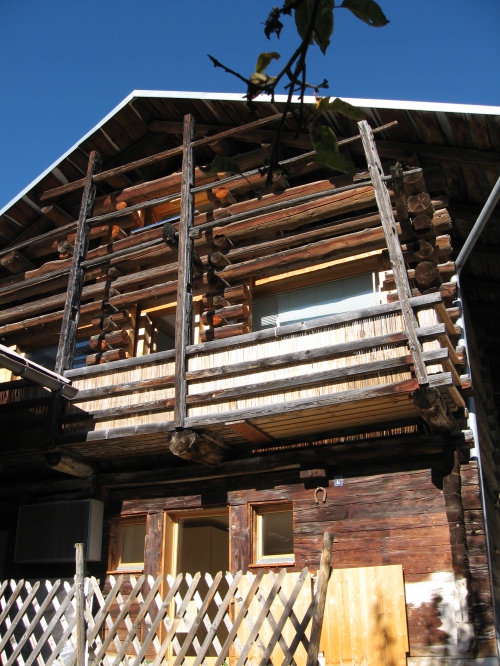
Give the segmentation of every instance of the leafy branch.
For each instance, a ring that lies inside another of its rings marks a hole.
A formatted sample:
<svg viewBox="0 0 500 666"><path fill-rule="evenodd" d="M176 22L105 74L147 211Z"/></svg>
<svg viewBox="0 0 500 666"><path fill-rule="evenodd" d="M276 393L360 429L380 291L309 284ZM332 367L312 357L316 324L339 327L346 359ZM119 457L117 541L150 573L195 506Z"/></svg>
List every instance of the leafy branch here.
<svg viewBox="0 0 500 666"><path fill-rule="evenodd" d="M289 92L277 130L269 162L265 168L267 174L266 187L271 184L273 176L279 172L279 142L287 118L292 110L293 96L298 93L300 103L298 114L297 134L303 126L310 132L312 142L317 154L315 160L335 170L351 173L355 166L339 152L337 138L332 128L318 123L323 112L328 110L341 113L358 121L365 116L359 109L337 98L332 103L329 97L319 98L319 90L328 88L328 82L325 78L320 84L312 84L307 81L307 56L310 46L316 44L324 55L327 51L334 28L334 9L347 9L357 18L371 27L383 27L389 22L375 0L343 0L339 6L335 4L336 0L285 0L281 8L273 7L264 24L264 33L269 40L274 35L279 39L284 26L281 20L284 16L294 16L295 24L301 42L278 74L274 76L265 73L272 62L280 59L280 54L274 51L259 54L254 73L246 77L218 61L214 56L208 56L215 66L245 82L247 105L251 111L255 110L254 99L262 94L270 95L273 101L278 86L286 76L289 82L283 87ZM307 89L312 89L317 98L316 110L306 123L303 105Z"/></svg>

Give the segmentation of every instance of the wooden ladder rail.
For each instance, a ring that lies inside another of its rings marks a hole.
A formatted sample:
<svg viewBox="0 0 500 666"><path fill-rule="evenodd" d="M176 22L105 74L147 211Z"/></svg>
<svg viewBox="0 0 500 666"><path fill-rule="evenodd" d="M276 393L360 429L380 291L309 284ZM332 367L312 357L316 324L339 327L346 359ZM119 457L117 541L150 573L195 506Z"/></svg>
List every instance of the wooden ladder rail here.
<svg viewBox="0 0 500 666"><path fill-rule="evenodd" d="M195 136L195 121L192 115L185 115L183 129L183 152L179 232L178 251L178 275L177 298L175 330L175 382L174 427L178 430L183 430L187 413L186 408L187 387L186 374L186 349L190 342L192 324L193 304L192 296L193 284L193 239L189 236L190 229L194 227L194 196L191 191L194 186L194 153L193 144Z"/></svg>
<svg viewBox="0 0 500 666"><path fill-rule="evenodd" d="M91 151L89 159L82 198L71 266L68 278L68 286L61 327L61 332L54 371L62 376L66 370L72 369L74 358L78 325L80 314L82 294L85 277L85 268L82 264L86 261L90 237L90 228L86 220L91 216L95 200L96 188L93 182L94 175L100 171L100 157L97 152ZM60 392L51 392L44 434L44 443L49 453L55 451L55 440L58 433L57 426L58 419L63 410L63 402Z"/></svg>
<svg viewBox="0 0 500 666"><path fill-rule="evenodd" d="M415 315L409 301L411 294L401 246L399 241L389 193L387 187L382 179L383 171L371 128L367 121L360 121L358 125L381 219L400 303L406 332L408 336L408 345L413 359L416 377L420 387L426 387L429 382L422 352L422 348L416 332L417 324Z"/></svg>
<svg viewBox="0 0 500 666"><path fill-rule="evenodd" d="M86 260L90 236L90 228L86 220L91 216L96 193L96 188L94 184L94 175L100 172L100 155L93 150L90 155L82 198L72 260L68 281L68 288L55 367L55 372L62 375L72 367L74 357L78 324L80 316L81 300L85 274L85 269L81 264Z"/></svg>

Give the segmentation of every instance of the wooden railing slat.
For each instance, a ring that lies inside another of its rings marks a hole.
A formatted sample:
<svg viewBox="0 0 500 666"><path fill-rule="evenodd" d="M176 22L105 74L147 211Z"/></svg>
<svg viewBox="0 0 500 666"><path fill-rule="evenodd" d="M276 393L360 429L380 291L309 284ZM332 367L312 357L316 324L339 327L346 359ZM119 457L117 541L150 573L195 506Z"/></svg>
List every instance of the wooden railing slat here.
<svg viewBox="0 0 500 666"><path fill-rule="evenodd" d="M14 651L4 666L12 666L18 655L21 651L25 644L29 639L44 613L60 586L60 580L57 580L52 587L36 614L32 621L26 629L23 635L20 639Z"/></svg>
<svg viewBox="0 0 500 666"><path fill-rule="evenodd" d="M180 666L184 656L189 648L198 628L200 625L204 615L207 611L222 577L222 572L219 572L216 576L206 595L202 605L185 640L184 641L180 653L178 654L173 666Z"/></svg>
<svg viewBox="0 0 500 666"><path fill-rule="evenodd" d="M19 609L16 615L13 619L11 624L0 643L0 652L2 652L9 639L13 633L19 622L24 615L27 609L30 605L33 598L38 590L41 582L37 581L29 593Z"/></svg>
<svg viewBox="0 0 500 666"><path fill-rule="evenodd" d="M222 650L215 663L214 666L221 666L226 657L233 642L237 635L237 632L249 609L250 604L258 589L265 571L262 568L257 574L242 604L239 612L235 620L227 638L223 646Z"/></svg>
<svg viewBox="0 0 500 666"><path fill-rule="evenodd" d="M65 597L61 603L54 616L34 648L32 653L24 665L25 666L30 666L37 657L39 653L45 644L47 639L52 633L55 626L59 622L60 618L71 602L75 594L76 586L74 583L68 591Z"/></svg>
<svg viewBox="0 0 500 666"><path fill-rule="evenodd" d="M181 583L183 578L182 574L178 574L178 575L172 584L168 593L160 608L158 609L158 613L144 641L141 650L137 656L136 660L134 662L133 666L139 666L162 621L165 614ZM157 652L159 655L163 646L162 644ZM169 647L167 642L165 650Z"/></svg>
<svg viewBox="0 0 500 666"><path fill-rule="evenodd" d="M268 615L273 601L277 594L279 588L282 584L286 573L286 569L281 569L281 570L274 582L273 586L266 599L252 629L243 649L243 651L240 655L236 666L244 666L246 658L259 632L264 621Z"/></svg>
<svg viewBox="0 0 500 666"><path fill-rule="evenodd" d="M301 572L297 580L289 599L284 606L280 619L276 624L271 638L259 666L266 666L269 662L270 657L275 646L278 641L284 652L288 649L288 645L282 646L281 639L285 640L282 635L282 631L286 622L290 615L297 597L301 590L308 573L308 569L306 566Z"/></svg>
<svg viewBox="0 0 500 666"><path fill-rule="evenodd" d="M126 602L123 602L120 612L111 629L103 642L101 647L96 655L95 660L97 664L104 654L107 648L113 639L117 629L119 627L132 603L138 594L145 578L143 574L137 580Z"/></svg>
<svg viewBox="0 0 500 666"><path fill-rule="evenodd" d="M140 610L128 633L126 639L122 642L122 646L113 663L113 666L118 666L126 651L136 634L142 620L148 611L150 606L154 600L156 594L161 584L163 579L162 575L159 575L156 579L154 584L146 598L143 602ZM140 648L136 653L137 655L140 651Z"/></svg>
<svg viewBox="0 0 500 666"><path fill-rule="evenodd" d="M225 597L219 607L218 613L216 615L199 653L194 661L193 666L200 666L203 659L212 641L221 622L224 618L225 613L231 601L235 591L243 575L240 570L234 577ZM219 657L222 652L223 648L222 647L218 654Z"/></svg>
<svg viewBox="0 0 500 666"><path fill-rule="evenodd" d="M7 601L5 607L0 615L0 625L4 621L20 593L24 585L24 579L21 579L17 584L11 595ZM11 581L12 584L16 581Z"/></svg>
<svg viewBox="0 0 500 666"><path fill-rule="evenodd" d="M193 578L185 597L173 620L156 658L152 666L160 666L162 660L167 650L172 638L186 611L189 603L196 590L199 581L202 575L198 572ZM139 666L140 663L137 659L133 666Z"/></svg>

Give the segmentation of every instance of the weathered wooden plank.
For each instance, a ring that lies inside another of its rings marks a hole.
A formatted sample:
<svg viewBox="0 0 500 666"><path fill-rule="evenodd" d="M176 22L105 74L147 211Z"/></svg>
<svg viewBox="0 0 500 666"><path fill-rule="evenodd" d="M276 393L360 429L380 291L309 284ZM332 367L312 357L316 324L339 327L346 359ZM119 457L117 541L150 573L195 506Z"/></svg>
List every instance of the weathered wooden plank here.
<svg viewBox="0 0 500 666"><path fill-rule="evenodd" d="M177 147L140 159L122 166L102 172L96 180L96 182L107 179L113 176L156 163L183 153L182 147ZM194 131L192 136L193 148L201 147L247 130L262 126L269 123L281 119L281 113L276 115L255 121L246 125L229 129L216 135L195 141L195 136ZM47 191L40 196L40 200L47 200L75 190L84 186L84 180L82 179Z"/></svg>
<svg viewBox="0 0 500 666"><path fill-rule="evenodd" d="M314 349L269 357L258 360L186 372L186 380L192 382L214 377L218 379L237 374L245 374L258 370L266 370L271 367L279 367L317 360L336 358L359 351L388 344L407 341L406 333L397 333L358 340L351 342ZM142 380L92 389L81 389L71 402L78 403L131 392L137 392L174 385L174 375ZM442 334L443 325L436 325L417 329L418 336L428 338Z"/></svg>
<svg viewBox="0 0 500 666"><path fill-rule="evenodd" d="M384 384L374 387L350 390L312 398L304 398L275 405L268 405L260 407L240 409L196 417L187 417L185 421L186 427L196 428L209 426L224 421L250 419L277 414L280 414L318 407L323 407L368 400L372 398L395 396L412 392L418 387L418 381L411 379L399 382ZM450 373L443 373L429 378L433 386L445 387L454 385Z"/></svg>
<svg viewBox="0 0 500 666"><path fill-rule="evenodd" d="M329 316L295 324L286 325L277 328L267 329L251 333L231 339L221 340L195 345L189 345L185 351L188 355L212 352L233 347L282 337L297 333L307 332L329 326L333 326L367 318L381 316L395 312L399 312L401 308L399 302L381 305ZM76 377L107 373L107 372L153 364L174 358L175 353L172 349L142 357L130 359L109 364L106 368L84 368L67 371L63 374L69 378L75 379ZM411 298L410 303L413 308L430 306L442 302L441 294L437 293Z"/></svg>
<svg viewBox="0 0 500 666"><path fill-rule="evenodd" d="M175 327L175 378L174 382L175 390L174 423L176 428L183 428L186 412L187 383L186 378L186 349L191 340L192 313L193 265L193 241L189 235L189 230L193 227L194 205L194 198L191 190L194 185L194 160L193 143L195 135L195 122L193 116L187 115L184 119L182 180L181 191L181 215L179 227L178 271L176 316Z"/></svg>
<svg viewBox="0 0 500 666"><path fill-rule="evenodd" d="M422 349L415 331L415 316L410 304L411 292L401 247L397 236L396 225L392 210L389 193L382 179L383 170L377 151L371 129L366 120L358 123L372 182L374 187L390 258L395 278L398 295L409 343L410 350L414 359L415 371L420 387L428 384L428 379L425 364L421 356Z"/></svg>
<svg viewBox="0 0 500 666"><path fill-rule="evenodd" d="M76 238L74 246L74 252L68 282L67 297L61 327L61 335L56 359L55 372L61 374L72 367L75 349L77 331L80 314L81 296L83 287L85 272L81 265L86 258L88 248L90 231L87 220L91 213L95 197L95 185L93 184L94 174L98 173L100 168L100 158L97 152L92 152L89 159L89 163L84 185Z"/></svg>

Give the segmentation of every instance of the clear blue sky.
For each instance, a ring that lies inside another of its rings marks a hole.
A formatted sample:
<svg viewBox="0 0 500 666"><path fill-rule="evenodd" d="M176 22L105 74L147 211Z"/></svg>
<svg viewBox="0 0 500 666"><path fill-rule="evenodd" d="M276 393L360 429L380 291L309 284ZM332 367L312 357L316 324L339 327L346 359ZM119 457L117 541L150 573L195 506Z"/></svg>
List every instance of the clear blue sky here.
<svg viewBox="0 0 500 666"><path fill-rule="evenodd" d="M280 40L266 41L261 26L275 0L218 0L211 2L195 0L0 0L0 208L72 145L134 89L241 92L241 83L211 65L205 54L209 53L245 74L251 74L258 52L276 49L284 58L298 44L294 28L288 23ZM379 0L391 23L383 29L371 29L344 10L338 10L332 46L324 58L315 47L308 71L309 81L330 80L329 94L337 96L500 105L500 0Z"/></svg>

